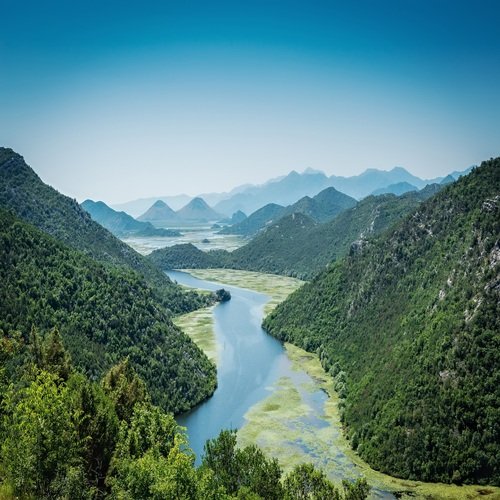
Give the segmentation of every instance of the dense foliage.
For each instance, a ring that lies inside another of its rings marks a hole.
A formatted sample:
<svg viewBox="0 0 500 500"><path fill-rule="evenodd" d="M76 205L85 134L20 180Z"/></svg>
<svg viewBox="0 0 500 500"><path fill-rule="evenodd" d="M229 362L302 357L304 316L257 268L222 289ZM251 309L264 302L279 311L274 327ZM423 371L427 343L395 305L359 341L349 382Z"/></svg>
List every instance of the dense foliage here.
<svg viewBox="0 0 500 500"><path fill-rule="evenodd" d="M175 412L185 410L212 394L216 384L215 368L193 342L173 324L167 312L143 279L134 271L102 265L77 251L71 249L7 212L0 210L0 323L0 333L19 329L26 338L34 324L45 330L57 326L77 367L92 378L100 377L111 366L126 356L146 383L154 401L165 409Z"/></svg>
<svg viewBox="0 0 500 500"><path fill-rule="evenodd" d="M486 162L422 204L395 228L379 238L369 241L293 294L266 319L264 328L279 338L319 352L323 365L336 377L336 387L344 402L343 418L354 448L374 467L392 475L429 481L487 483L500 484L500 174L500 158Z"/></svg>
<svg viewBox="0 0 500 500"><path fill-rule="evenodd" d="M1 336L0 357L3 366L19 356L25 361L12 373L2 367L0 374L0 494L2 498L127 499L195 500L266 499L329 499L362 500L370 492L365 480L344 484L341 492L321 472L308 465L302 465L284 477L277 461L266 457L254 446L238 449L234 432L223 431L218 438L207 442L202 467L194 467L194 456L188 447L186 436L173 417L152 404L142 382L126 360L112 368L101 382L93 382L75 371L57 333L53 331L43 339L35 331L27 342L17 333Z"/></svg>
<svg viewBox="0 0 500 500"><path fill-rule="evenodd" d="M159 270L146 259L90 218L90 216L76 201L61 194L51 187L43 183L33 170L26 164L20 155L7 148L0 148L0 208L12 210L21 218L69 246L87 254L103 264L128 270L133 269L148 281L158 299L173 312L185 312L198 308L203 302L203 298L194 293L186 295L179 287L175 285Z"/></svg>

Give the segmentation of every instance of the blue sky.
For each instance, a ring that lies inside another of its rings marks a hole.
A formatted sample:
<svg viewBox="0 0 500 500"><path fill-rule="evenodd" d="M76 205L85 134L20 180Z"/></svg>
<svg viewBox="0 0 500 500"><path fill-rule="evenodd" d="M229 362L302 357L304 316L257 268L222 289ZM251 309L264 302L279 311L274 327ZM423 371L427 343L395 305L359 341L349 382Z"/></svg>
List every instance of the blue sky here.
<svg viewBox="0 0 500 500"><path fill-rule="evenodd" d="M423 177L435 177L500 154L500 36L500 1L425 0L320 2L308 1L194 2L40 1L0 0L3 21L0 31L0 143L17 149L46 182L80 200L90 197L113 203L146 196L226 190L245 182L258 183L294 169L316 168L335 175L353 175L369 167L389 169L398 164Z"/></svg>

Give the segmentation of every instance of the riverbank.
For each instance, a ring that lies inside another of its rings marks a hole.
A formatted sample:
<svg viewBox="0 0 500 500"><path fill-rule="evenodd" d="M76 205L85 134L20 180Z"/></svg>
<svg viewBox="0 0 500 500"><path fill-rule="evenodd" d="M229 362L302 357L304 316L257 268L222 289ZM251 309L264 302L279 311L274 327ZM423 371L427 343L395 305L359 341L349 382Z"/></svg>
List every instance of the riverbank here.
<svg viewBox="0 0 500 500"><path fill-rule="evenodd" d="M284 301L288 296L305 283L304 281L294 278L284 276L247 271L227 269L189 269L184 271L199 279L230 285L262 293L270 297L269 302L265 305L264 314L267 315L280 303Z"/></svg>
<svg viewBox="0 0 500 500"><path fill-rule="evenodd" d="M241 445L257 444L268 454L277 458L284 469L288 470L298 463L311 462L325 471L329 477L337 482L344 478L366 477L373 489L374 499L387 496L386 492L392 492L391 498L454 499L485 498L489 500L500 500L500 489L486 486L461 486L419 482L394 478L371 469L350 447L342 432L333 380L322 368L317 356L290 344L285 344L286 356L292 367L284 376L279 377L267 389L267 395L251 405L244 415L244 420L238 431L238 440ZM219 283L221 288L230 285L267 294L271 299L271 306L266 308L266 314L303 283L298 280L278 276L222 269L224 270L196 270L191 273L198 278ZM207 346L206 340L211 336L215 342L214 324L207 322L207 314L198 321L194 317L186 321L187 332L196 342L197 330L200 347Z"/></svg>

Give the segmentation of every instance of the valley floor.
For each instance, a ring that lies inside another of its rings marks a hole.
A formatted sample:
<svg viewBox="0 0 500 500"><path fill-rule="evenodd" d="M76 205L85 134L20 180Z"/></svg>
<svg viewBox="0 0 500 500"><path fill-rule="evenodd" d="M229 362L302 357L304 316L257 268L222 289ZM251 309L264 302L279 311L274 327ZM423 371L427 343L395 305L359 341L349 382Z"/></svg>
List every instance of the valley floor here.
<svg viewBox="0 0 500 500"><path fill-rule="evenodd" d="M287 354L297 372L306 372L314 382L305 385L298 374L296 381L284 376L278 381L271 395L253 406L245 416L245 423L238 433L238 441L243 446L254 443L261 447L268 454L277 457L284 469L289 470L298 463L311 462L320 467L333 479L338 481L345 477L353 478L362 475L367 478L373 489L375 499L381 491L392 491L399 498L446 499L461 499L484 498L491 500L500 500L500 488L470 485L464 486L420 482L395 478L371 469L350 447L343 434L339 416L338 399L333 387L335 382L323 369L317 356L290 344L285 344ZM186 270L197 278L265 293L271 298L265 309L266 315L304 282L296 279L261 273L223 269ZM217 358L217 344L213 327L212 307L177 317L176 322L206 353L214 363ZM321 419L320 431L311 432L307 424L309 420ZM320 388L327 396L321 401L316 401L310 396L317 393Z"/></svg>

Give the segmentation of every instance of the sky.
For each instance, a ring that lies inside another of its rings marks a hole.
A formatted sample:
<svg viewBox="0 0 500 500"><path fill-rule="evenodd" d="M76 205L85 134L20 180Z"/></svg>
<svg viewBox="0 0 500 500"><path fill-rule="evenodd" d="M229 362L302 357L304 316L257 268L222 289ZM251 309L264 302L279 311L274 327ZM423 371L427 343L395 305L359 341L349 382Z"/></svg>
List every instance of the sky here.
<svg viewBox="0 0 500 500"><path fill-rule="evenodd" d="M356 175L368 168L390 169L398 164L424 179L440 176L500 154L500 3L496 0L457 0L235 1L158 1L0 0L0 144L19 151L44 181L80 201L89 198L114 203L152 196L226 191L243 183L260 183L293 170L320 169L330 175Z"/></svg>

